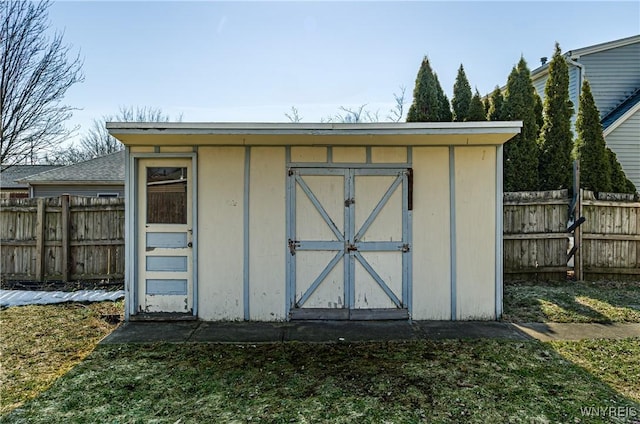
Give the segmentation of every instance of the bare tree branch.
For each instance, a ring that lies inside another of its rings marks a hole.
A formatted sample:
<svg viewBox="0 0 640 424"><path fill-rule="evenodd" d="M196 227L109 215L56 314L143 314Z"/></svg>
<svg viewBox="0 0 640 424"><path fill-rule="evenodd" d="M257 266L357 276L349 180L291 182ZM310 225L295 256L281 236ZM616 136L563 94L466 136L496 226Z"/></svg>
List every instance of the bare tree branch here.
<svg viewBox="0 0 640 424"><path fill-rule="evenodd" d="M84 161L116 152L121 150L125 147L115 137L111 136L106 128L105 123L109 121L126 122L168 122L172 120L170 116L164 113L161 108L151 107L127 107L121 106L116 115L106 115L99 119L95 119L92 125L76 145L69 148L57 149L46 157L45 162L53 164L69 164ZM182 121L182 115L181 115L174 121Z"/></svg>
<svg viewBox="0 0 640 424"><path fill-rule="evenodd" d="M82 62L79 55L69 58L71 47L63 43L63 33L55 33L51 39L47 35L49 25L47 13L50 4L47 0L38 3L23 1L2 1L0 6L0 162L7 168L17 163L33 162L41 152L65 139L73 131L66 128L63 123L70 118L73 108L62 103L66 90L76 83L83 81Z"/></svg>
<svg viewBox="0 0 640 424"><path fill-rule="evenodd" d="M400 94L393 93L394 98L395 102L395 105L393 109L391 109L390 113L387 117L388 120L395 122L399 122L403 119L405 101L406 87L404 86L400 86Z"/></svg>
<svg viewBox="0 0 640 424"><path fill-rule="evenodd" d="M299 112L297 108L294 106L291 107L291 113L289 113L285 112L284 115L288 118L290 122L295 123L301 122L302 118L303 119L300 115L299 117Z"/></svg>

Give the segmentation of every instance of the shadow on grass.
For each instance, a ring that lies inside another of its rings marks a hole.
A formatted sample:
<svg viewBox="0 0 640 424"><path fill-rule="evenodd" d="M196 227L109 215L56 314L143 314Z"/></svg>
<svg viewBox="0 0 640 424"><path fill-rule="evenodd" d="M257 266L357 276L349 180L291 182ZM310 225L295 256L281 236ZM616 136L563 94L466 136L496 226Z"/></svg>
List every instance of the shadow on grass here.
<svg viewBox="0 0 640 424"><path fill-rule="evenodd" d="M640 282L565 282L506 282L504 288L504 320L514 322L572 322L585 323L640 322Z"/></svg>

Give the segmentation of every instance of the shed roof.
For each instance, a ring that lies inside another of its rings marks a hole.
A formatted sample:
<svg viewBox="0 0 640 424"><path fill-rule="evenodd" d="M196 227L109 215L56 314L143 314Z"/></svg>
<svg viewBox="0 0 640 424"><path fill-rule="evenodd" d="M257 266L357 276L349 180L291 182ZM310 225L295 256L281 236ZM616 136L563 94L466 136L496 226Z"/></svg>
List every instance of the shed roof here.
<svg viewBox="0 0 640 424"><path fill-rule="evenodd" d="M179 145L183 144L204 145L474 145L495 145L504 143L520 132L522 121L492 121L490 122L450 122L339 124L331 123L152 123L107 122L107 130L126 145Z"/></svg>
<svg viewBox="0 0 640 424"><path fill-rule="evenodd" d="M3 165L0 174L0 186L3 189L24 189L28 188L28 184L16 182L31 175L58 168L60 165L14 165L10 166Z"/></svg>
<svg viewBox="0 0 640 424"><path fill-rule="evenodd" d="M125 174L124 169L124 151L121 151L79 163L61 167L24 178L19 181L31 184L55 184L78 185L113 184L124 184L124 178Z"/></svg>

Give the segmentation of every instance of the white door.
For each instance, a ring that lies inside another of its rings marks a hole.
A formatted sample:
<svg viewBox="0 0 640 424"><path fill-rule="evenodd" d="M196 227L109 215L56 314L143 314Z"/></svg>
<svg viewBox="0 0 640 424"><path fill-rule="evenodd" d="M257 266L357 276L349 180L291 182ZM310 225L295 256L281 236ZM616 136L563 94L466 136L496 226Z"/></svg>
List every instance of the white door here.
<svg viewBox="0 0 640 424"><path fill-rule="evenodd" d="M290 319L408 319L409 255L408 175L410 171L406 169L310 169L297 168L290 171L289 184L290 206L288 228L290 297L289 301Z"/></svg>
<svg viewBox="0 0 640 424"><path fill-rule="evenodd" d="M138 281L137 286L138 312L143 314L152 313L170 313L193 314L192 206L192 171L190 159L140 159L138 163Z"/></svg>

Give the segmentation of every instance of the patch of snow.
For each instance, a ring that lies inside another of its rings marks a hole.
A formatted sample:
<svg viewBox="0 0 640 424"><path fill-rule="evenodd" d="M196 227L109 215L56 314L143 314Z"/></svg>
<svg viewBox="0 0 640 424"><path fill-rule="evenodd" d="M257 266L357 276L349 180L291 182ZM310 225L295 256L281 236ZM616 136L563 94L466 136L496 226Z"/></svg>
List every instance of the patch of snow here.
<svg viewBox="0 0 640 424"><path fill-rule="evenodd" d="M124 290L115 291L95 290L83 290L71 292L53 291L6 290L0 290L0 307L17 306L39 304L39 305L72 302L87 302L114 301L124 297L125 293Z"/></svg>

